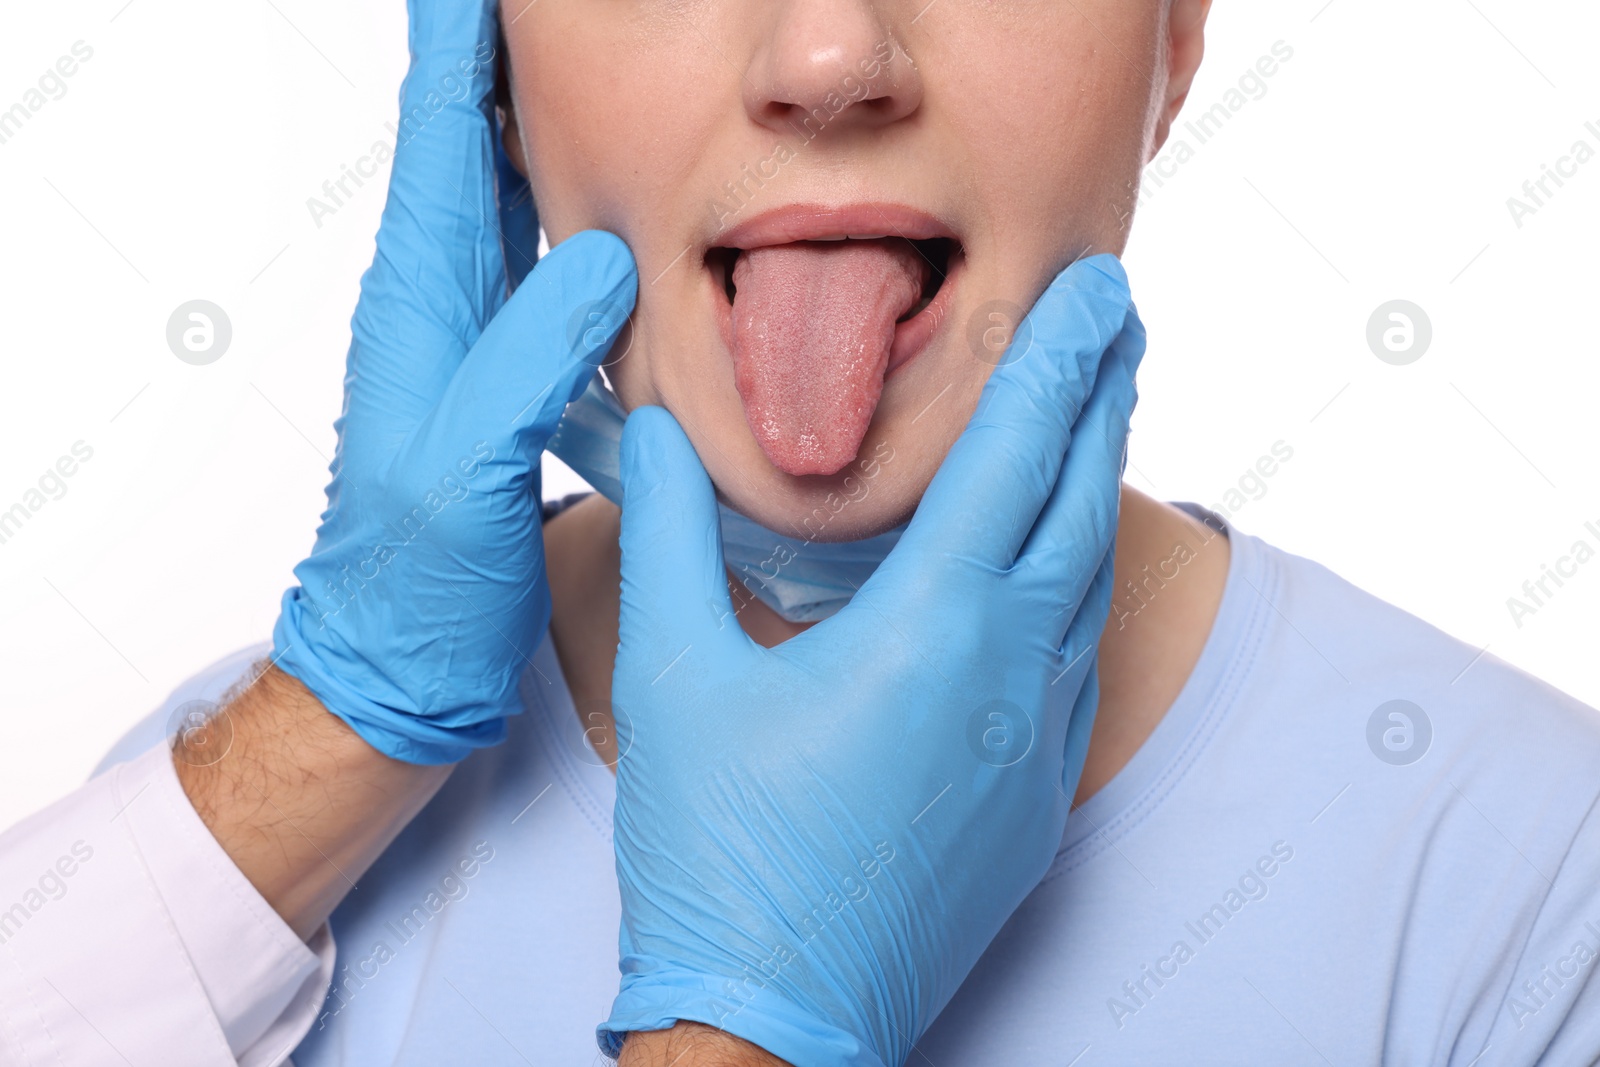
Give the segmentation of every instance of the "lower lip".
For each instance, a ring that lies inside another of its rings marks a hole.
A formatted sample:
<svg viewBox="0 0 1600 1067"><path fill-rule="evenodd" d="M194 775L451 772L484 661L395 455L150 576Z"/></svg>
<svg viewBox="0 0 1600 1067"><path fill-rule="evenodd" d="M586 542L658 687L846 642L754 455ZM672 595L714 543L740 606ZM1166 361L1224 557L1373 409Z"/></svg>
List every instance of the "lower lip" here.
<svg viewBox="0 0 1600 1067"><path fill-rule="evenodd" d="M937 334L953 303L955 289L964 272L965 262L964 251L957 249L952 252L944 282L926 308L911 318L896 324L885 375L886 379L926 349ZM721 309L717 317L719 332L730 356L734 349L732 322L732 307L715 272L707 270L711 294Z"/></svg>

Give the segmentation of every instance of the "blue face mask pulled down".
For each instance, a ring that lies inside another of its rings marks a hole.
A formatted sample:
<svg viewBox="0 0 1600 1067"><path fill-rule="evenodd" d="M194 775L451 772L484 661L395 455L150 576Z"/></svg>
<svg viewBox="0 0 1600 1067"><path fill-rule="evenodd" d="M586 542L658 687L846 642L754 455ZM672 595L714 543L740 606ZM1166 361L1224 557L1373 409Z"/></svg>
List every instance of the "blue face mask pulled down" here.
<svg viewBox="0 0 1600 1067"><path fill-rule="evenodd" d="M796 623L821 621L841 609L898 542L905 525L868 539L850 542L817 542L782 536L719 503L725 563L752 593L785 620ZM569 407L547 447L606 498L621 506L620 444L626 412L598 375Z"/></svg>

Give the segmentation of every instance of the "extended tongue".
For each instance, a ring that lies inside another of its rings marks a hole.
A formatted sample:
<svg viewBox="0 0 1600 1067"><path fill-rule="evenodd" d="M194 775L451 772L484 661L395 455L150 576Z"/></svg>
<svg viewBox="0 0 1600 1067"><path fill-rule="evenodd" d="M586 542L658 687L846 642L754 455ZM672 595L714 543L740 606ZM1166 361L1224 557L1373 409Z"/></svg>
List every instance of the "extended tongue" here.
<svg viewBox="0 0 1600 1067"><path fill-rule="evenodd" d="M880 398L897 320L918 302L931 267L908 241L887 239L866 241L806 242L743 251L733 269L733 353L736 383L752 433L774 466L791 475L834 474L855 459Z"/></svg>

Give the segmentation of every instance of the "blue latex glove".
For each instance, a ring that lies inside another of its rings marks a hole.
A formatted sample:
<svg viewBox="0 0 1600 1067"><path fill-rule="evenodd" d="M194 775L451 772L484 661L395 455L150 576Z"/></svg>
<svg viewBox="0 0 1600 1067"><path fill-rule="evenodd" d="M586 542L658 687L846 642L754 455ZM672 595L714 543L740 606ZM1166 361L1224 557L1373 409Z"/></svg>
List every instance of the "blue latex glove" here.
<svg viewBox="0 0 1600 1067"><path fill-rule="evenodd" d="M1121 472L1144 337L1119 261L1103 254L1066 269L1029 314L1033 348L990 376L973 419L940 468L902 541L842 612L769 651L752 642L735 623L723 569L713 488L683 432L663 408L633 411L623 437L622 605L614 690L620 750L614 837L622 904L621 991L599 1035L602 1049L615 1055L622 1034L689 1020L717 1026L797 1065L900 1065L1008 917L1042 877L1059 847L1097 704L1096 648L1108 613Z"/></svg>
<svg viewBox="0 0 1600 1067"><path fill-rule="evenodd" d="M412 0L409 35L412 64L401 91L402 128L373 264L363 279L348 358L345 400L327 505L312 554L294 570L299 585L286 592L273 637L275 660L374 747L392 757L416 763L449 763L504 737L504 717L519 710L516 681L548 625L550 601L543 558L538 460L565 407L586 385L633 306L638 281L632 255L609 233L580 233L555 249L507 300L508 280L525 276L536 252L536 224L526 192L498 149L493 103L496 18L493 0ZM497 170L503 211L495 227Z"/></svg>

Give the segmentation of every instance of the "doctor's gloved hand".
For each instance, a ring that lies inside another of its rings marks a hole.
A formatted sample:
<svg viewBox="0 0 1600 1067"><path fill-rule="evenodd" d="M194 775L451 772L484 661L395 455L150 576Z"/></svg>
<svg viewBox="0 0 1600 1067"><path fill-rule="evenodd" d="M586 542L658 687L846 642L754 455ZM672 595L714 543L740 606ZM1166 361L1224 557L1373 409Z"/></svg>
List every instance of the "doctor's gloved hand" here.
<svg viewBox="0 0 1600 1067"><path fill-rule="evenodd" d="M623 438L622 604L613 696L620 752L614 836L622 907L620 994L599 1033L602 1050L616 1054L626 1033L668 1029L677 1021L708 1023L799 1066L897 1067L956 990L1009 915L1044 875L1060 844L1098 701L1096 653L1108 608L1125 443L1145 337L1116 258L1096 255L1065 270L1029 313L1032 347L992 373L970 424L946 458L897 547L842 611L774 649L759 647L736 624L725 577L713 488L686 436L663 408L633 411Z"/></svg>
<svg viewBox="0 0 1600 1067"><path fill-rule="evenodd" d="M499 151L494 110L496 4L491 0L411 0L409 32L412 63L402 89L399 141L373 263L364 277L352 328L337 452L314 550L294 571L299 584L286 592L274 634L274 660L376 749L395 759L421 764L451 763L504 737L504 717L518 709L516 680L542 638L551 610L543 556L539 459L567 404L586 386L633 307L638 281L629 249L613 235L586 231L563 242L530 273L538 233L525 187ZM523 280L508 300L508 277Z"/></svg>

